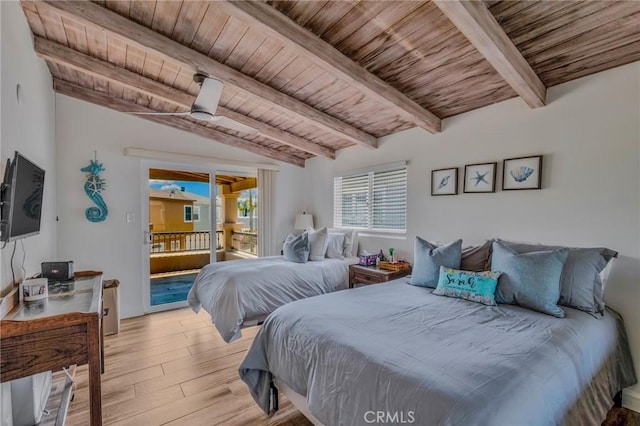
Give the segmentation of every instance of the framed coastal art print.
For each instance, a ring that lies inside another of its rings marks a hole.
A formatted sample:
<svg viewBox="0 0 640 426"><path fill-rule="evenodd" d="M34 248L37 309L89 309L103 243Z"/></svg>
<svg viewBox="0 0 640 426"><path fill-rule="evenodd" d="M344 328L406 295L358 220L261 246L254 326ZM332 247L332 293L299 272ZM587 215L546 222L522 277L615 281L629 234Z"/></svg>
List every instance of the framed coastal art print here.
<svg viewBox="0 0 640 426"><path fill-rule="evenodd" d="M431 175L431 196L448 195L456 195L458 192L458 185L457 181L458 175L458 168L453 168L432 170Z"/></svg>
<svg viewBox="0 0 640 426"><path fill-rule="evenodd" d="M541 189L542 169L542 155L537 156L523 157L519 158L505 159L503 163L503 190L514 190Z"/></svg>
<svg viewBox="0 0 640 426"><path fill-rule="evenodd" d="M485 163L465 165L464 182L464 193L490 193L495 192L496 182L497 162Z"/></svg>

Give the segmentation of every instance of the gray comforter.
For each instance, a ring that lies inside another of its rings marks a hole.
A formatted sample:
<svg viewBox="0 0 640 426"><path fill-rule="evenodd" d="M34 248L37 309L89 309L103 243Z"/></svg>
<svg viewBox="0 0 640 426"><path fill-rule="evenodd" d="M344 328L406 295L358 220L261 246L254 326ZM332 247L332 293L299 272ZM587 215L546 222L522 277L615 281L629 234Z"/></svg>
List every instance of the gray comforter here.
<svg viewBox="0 0 640 426"><path fill-rule="evenodd" d="M378 411L400 424L402 419L421 425L544 425L560 424L596 374L613 355L625 358L616 365L630 366L630 357L624 332L611 311L601 319L573 309L566 309L566 318L560 319L514 306L502 305L494 307L431 294L431 290L407 285L404 279L299 301L281 307L268 317L239 369L241 378L247 383L255 400L266 413L270 411L269 386L274 375L297 393L305 395L310 412L325 425L366 425ZM620 388L633 384L635 377L631 366L614 378Z"/></svg>
<svg viewBox="0 0 640 426"><path fill-rule="evenodd" d="M188 303L196 313L202 306L210 314L215 326L224 340L229 343L241 337L241 327L246 320L262 319L279 307L287 303L301 299L348 288L348 265L358 262L358 258L332 259L302 263L296 263L284 260L282 256L235 260L210 264L202 269L196 278L188 296Z"/></svg>

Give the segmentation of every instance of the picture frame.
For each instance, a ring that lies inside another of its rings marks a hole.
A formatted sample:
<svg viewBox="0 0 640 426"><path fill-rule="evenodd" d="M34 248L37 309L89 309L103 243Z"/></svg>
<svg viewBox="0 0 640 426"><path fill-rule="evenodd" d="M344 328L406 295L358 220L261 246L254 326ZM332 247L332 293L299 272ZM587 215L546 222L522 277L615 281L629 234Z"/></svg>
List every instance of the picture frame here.
<svg viewBox="0 0 640 426"><path fill-rule="evenodd" d="M464 193L493 193L496 189L496 184L497 162L490 162L488 163L481 163L465 165L464 180L464 184L463 189Z"/></svg>
<svg viewBox="0 0 640 426"><path fill-rule="evenodd" d="M431 173L431 196L458 195L458 167L451 168L432 170Z"/></svg>
<svg viewBox="0 0 640 426"><path fill-rule="evenodd" d="M543 155L533 156L513 158L503 160L503 175L502 190L530 190L542 188L542 175Z"/></svg>
<svg viewBox="0 0 640 426"><path fill-rule="evenodd" d="M38 278L36 279L27 279L23 281L20 285L20 296L23 301L27 302L45 299L48 297L48 280L45 278Z"/></svg>

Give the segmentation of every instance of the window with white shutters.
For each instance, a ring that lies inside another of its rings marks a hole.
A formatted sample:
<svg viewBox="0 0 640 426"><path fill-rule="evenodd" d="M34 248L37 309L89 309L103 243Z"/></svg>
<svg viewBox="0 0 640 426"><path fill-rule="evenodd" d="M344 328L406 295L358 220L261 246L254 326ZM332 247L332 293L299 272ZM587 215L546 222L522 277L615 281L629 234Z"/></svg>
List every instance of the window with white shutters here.
<svg viewBox="0 0 640 426"><path fill-rule="evenodd" d="M372 230L406 232L407 178L407 166L396 164L388 168L382 166L370 171L334 178L334 227L358 228Z"/></svg>

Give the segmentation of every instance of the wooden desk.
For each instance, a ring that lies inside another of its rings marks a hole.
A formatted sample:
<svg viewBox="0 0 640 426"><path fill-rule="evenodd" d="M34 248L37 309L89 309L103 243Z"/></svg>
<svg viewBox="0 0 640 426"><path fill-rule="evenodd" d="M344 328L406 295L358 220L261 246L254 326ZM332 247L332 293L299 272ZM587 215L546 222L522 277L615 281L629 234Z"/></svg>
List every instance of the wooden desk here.
<svg viewBox="0 0 640 426"><path fill-rule="evenodd" d="M101 326L102 308L102 274L89 277L80 278L66 284L49 284L49 298L40 301L19 303L6 315L0 321L0 382L8 381L47 371L55 371L75 364L79 365L88 364L89 368L90 414L90 426L102 426L101 384L102 332Z"/></svg>

